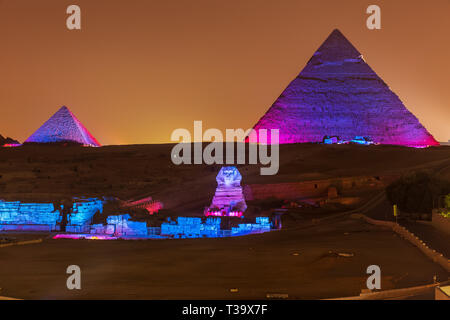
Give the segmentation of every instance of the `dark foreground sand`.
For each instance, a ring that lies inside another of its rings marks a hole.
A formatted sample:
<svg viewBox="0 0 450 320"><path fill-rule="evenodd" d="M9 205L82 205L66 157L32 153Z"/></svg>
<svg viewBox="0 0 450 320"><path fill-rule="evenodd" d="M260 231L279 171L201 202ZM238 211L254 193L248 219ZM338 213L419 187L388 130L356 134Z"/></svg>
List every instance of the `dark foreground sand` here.
<svg viewBox="0 0 450 320"><path fill-rule="evenodd" d="M367 265L378 264L382 271L382 289L405 287L431 283L434 275L440 280L446 280L449 274L426 258L419 250L390 231L380 229L360 221L345 218L339 222L328 222L314 227L288 229L260 235L218 239L158 240L142 241L54 240L46 240L40 244L0 248L0 279L1 295L30 299L255 299L264 299L267 293L289 293L289 298L298 299L324 298L357 295L365 286ZM66 287L66 267L72 264L80 265L82 272L82 291L69 291ZM354 253L354 257L337 257L337 252ZM239 288L239 293L231 293L230 288Z"/></svg>
<svg viewBox="0 0 450 320"><path fill-rule="evenodd" d="M59 240L48 239L40 244L0 248L0 295L30 299L263 299L267 293L288 293L291 299L323 298L358 295L367 280L366 268L375 263L382 269L382 289L399 288L431 283L435 274L439 280L447 280L449 274L428 259L416 248L390 231L377 228L360 221L344 218L308 228L286 229L266 234L234 238L211 239L133 241ZM175 166L170 160L171 145L145 145L141 146L115 146L100 148L66 148L33 146L0 150L0 198L11 200L50 201L72 196L114 196L126 199L149 195L164 202L165 208L184 215L190 202L194 203L198 212L211 201L216 185L215 177L221 166ZM450 147L419 149L388 146L373 146L369 147L348 145L334 146L301 144L280 146L280 172L274 176L260 176L258 166L243 165L238 167L243 176L243 184L276 183L366 175L378 176L403 173L412 170L430 169L448 178L450 174ZM74 264L80 266L82 271L82 291L69 291L66 287L66 267ZM383 218L390 210L389 206L377 208L373 216ZM337 257L338 252L353 253L353 257ZM238 293L231 293L230 288L238 288ZM28 237L43 237L37 234Z"/></svg>

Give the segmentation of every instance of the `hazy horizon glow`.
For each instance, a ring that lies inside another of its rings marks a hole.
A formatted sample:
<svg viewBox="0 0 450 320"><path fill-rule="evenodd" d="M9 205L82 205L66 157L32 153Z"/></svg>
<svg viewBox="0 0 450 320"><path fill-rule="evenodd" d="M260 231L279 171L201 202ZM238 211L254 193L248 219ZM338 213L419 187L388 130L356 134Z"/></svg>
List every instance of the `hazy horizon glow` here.
<svg viewBox="0 0 450 320"><path fill-rule="evenodd" d="M438 141L448 141L450 137L450 95L448 75L450 68L449 18L450 2L446 0L424 1L375 1L381 8L382 30L370 31L365 27L366 7L374 2L356 0L340 1L326 0L314 2L294 0L269 1L243 0L226 2L215 0L94 1L76 0L82 11L82 31L68 31L65 25L67 7L74 2L65 0L0 0L0 34L3 46L0 55L2 65L0 93L0 134L23 142L62 106L66 105L101 144L170 143L171 132L179 127L193 130L193 120L202 120L205 129L251 128L304 67L312 55L334 28L338 28L363 55L366 61Z"/></svg>

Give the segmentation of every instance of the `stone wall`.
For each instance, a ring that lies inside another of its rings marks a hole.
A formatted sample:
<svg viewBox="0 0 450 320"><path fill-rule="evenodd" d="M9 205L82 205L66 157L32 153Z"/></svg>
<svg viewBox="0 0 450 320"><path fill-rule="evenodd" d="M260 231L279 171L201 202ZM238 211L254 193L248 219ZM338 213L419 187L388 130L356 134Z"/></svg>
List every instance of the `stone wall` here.
<svg viewBox="0 0 450 320"><path fill-rule="evenodd" d="M314 198L323 196L327 196L329 187L334 187L341 191L355 189L361 190L368 189L381 189L396 178L392 176L376 177L366 176L362 176L358 177L351 177L308 181L270 184L251 184L244 187L245 200L256 200L269 198L273 197L282 199Z"/></svg>
<svg viewBox="0 0 450 320"><path fill-rule="evenodd" d="M0 225L10 225L8 226L3 226L2 230L10 230L15 225L42 225L50 226L50 229L56 225L60 216L60 212L54 208L53 203L21 203L20 201L8 202L0 200ZM31 226L27 229L33 228ZM26 228L25 226L21 229Z"/></svg>
<svg viewBox="0 0 450 320"><path fill-rule="evenodd" d="M435 290L435 300L450 300L450 296L448 293L449 288L450 290L450 286L446 286L447 291L444 291L444 287L436 287Z"/></svg>
<svg viewBox="0 0 450 320"><path fill-rule="evenodd" d="M38 232L44 232L59 231L59 226L58 226L54 224L0 224L0 231L21 231L25 232L29 231Z"/></svg>
<svg viewBox="0 0 450 320"><path fill-rule="evenodd" d="M23 203L19 201L15 201L9 202L0 200L0 230L20 230L47 231L58 230L58 225L61 220L60 212L60 208L55 207L53 203ZM73 212L68 219L68 231L80 226L85 226L91 223L93 215L97 212L103 212L103 203L101 200L94 198L82 199L84 198L76 198L73 205Z"/></svg>
<svg viewBox="0 0 450 320"><path fill-rule="evenodd" d="M268 217L257 217L256 219L256 223L254 224L239 224L238 227L233 227L231 231L232 235L241 235L258 233L262 233L267 232L271 230L271 225Z"/></svg>
<svg viewBox="0 0 450 320"><path fill-rule="evenodd" d="M203 224L201 218L196 218L178 217L176 222L172 221L161 224L161 235L177 238L191 238L214 237L219 237L236 236L250 234L267 232L271 230L271 225L268 217L256 217L256 223L252 223L240 224L236 227L232 227L232 230L221 230L221 218L207 218Z"/></svg>
<svg viewBox="0 0 450 320"><path fill-rule="evenodd" d="M148 236L147 226L146 222L129 221L130 217L127 213L126 215L110 216L107 219L107 227L106 225L107 232L111 232L114 227L115 231L114 235L133 236Z"/></svg>
<svg viewBox="0 0 450 320"><path fill-rule="evenodd" d="M407 297L415 296L419 295L423 295L431 292L441 284L438 283L431 284L413 287L397 289L386 290L367 293L362 293L358 296L345 297L326 299L323 300L394 300L401 300Z"/></svg>
<svg viewBox="0 0 450 320"><path fill-rule="evenodd" d="M172 221L166 222L161 224L161 235L178 238L188 238L211 237L218 237L220 233L221 227L220 228L221 218L207 218L205 223L202 224L202 218L177 217L177 221Z"/></svg>
<svg viewBox="0 0 450 320"><path fill-rule="evenodd" d="M383 221L372 219L363 215L354 215L354 217L361 217L370 223L376 225L384 227L391 228L395 232L411 243L415 246L421 251L429 258L440 265L448 272L450 272L450 260L442 254L428 247L429 246L419 238L404 227L390 221Z"/></svg>

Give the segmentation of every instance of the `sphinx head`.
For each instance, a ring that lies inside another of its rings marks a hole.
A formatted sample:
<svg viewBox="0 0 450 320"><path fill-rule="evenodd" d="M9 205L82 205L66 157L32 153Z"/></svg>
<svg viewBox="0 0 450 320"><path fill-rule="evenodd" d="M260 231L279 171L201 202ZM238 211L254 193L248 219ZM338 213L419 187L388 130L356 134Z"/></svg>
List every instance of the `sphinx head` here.
<svg viewBox="0 0 450 320"><path fill-rule="evenodd" d="M230 166L226 167L222 167L219 173L216 178L216 180L219 186L232 187L240 186L240 184L242 177L237 168L233 166Z"/></svg>

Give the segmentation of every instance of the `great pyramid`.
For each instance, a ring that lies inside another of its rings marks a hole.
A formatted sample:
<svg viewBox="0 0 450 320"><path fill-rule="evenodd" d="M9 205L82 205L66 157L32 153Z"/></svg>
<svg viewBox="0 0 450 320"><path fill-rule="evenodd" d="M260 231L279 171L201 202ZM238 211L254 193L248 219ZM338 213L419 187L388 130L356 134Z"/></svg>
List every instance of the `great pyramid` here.
<svg viewBox="0 0 450 320"><path fill-rule="evenodd" d="M439 145L430 133L426 130L412 113L408 111L396 94L392 92L388 86L369 66L358 51L344 36L339 30L335 29L314 54L300 73L288 86L261 119L255 124L254 129L279 129L279 144L292 143L321 142L325 136L337 136L344 140L350 140L358 136L370 137L375 143L421 147ZM257 142L257 136L255 136L250 142Z"/></svg>
<svg viewBox="0 0 450 320"><path fill-rule="evenodd" d="M86 146L100 147L100 143L95 139L70 110L65 106L63 106L33 134L24 143L51 143L68 142L77 143Z"/></svg>

